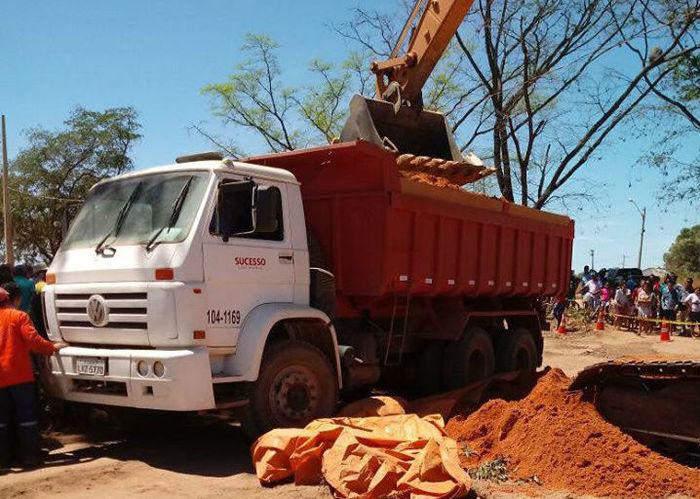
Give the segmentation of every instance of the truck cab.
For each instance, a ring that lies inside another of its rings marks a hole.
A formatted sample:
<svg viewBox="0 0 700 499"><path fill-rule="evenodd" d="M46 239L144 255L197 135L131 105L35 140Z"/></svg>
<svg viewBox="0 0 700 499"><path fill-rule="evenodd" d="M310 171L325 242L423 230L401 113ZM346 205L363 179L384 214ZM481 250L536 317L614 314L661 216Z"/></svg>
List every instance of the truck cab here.
<svg viewBox="0 0 700 499"><path fill-rule="evenodd" d="M75 220L49 269L44 299L47 326L51 340L67 342L69 346L51 358L51 383L54 394L68 401L174 411L196 411L247 405L251 398L250 385L258 379L263 354L273 341L284 342L293 350L296 338L303 336L316 355L323 354L322 382L290 364L269 383L277 383L277 421L287 416L291 425L315 412L290 408L312 400L314 390L322 388L335 397L341 384L335 332L326 313L309 306L309 257L300 189L295 177L289 171L219 159L193 160L127 174L97 183Z"/></svg>

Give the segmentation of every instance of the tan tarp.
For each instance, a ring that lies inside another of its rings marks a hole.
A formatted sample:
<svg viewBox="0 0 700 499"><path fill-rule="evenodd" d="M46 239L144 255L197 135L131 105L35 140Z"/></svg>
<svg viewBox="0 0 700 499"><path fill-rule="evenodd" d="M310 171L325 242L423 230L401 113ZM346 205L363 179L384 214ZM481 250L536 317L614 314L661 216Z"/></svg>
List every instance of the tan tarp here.
<svg viewBox="0 0 700 499"><path fill-rule="evenodd" d="M325 479L337 497L355 497L378 498L394 494L407 497L459 497L465 495L470 487L469 477L460 466L456 442L445 435L443 418L438 415L420 417L414 414L398 414L378 417L347 417L316 420L303 429L275 429L259 438L252 450L257 476L262 483L269 484L293 477L296 484L319 484Z"/></svg>

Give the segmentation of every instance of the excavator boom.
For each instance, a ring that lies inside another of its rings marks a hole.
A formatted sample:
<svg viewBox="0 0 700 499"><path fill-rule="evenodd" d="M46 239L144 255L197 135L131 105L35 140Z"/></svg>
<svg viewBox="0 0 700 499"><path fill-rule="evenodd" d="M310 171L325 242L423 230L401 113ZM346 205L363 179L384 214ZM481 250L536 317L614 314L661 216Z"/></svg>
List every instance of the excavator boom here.
<svg viewBox="0 0 700 499"><path fill-rule="evenodd" d="M453 133L444 116L437 112L423 110L422 89L464 18L473 0L418 0L415 5L389 59L372 63L371 69L377 77L377 99L369 99L358 95L353 97L350 106L350 115L341 133L340 141L348 141L362 139L394 150L398 153L435 158L450 161L463 162L464 158L454 139ZM404 54L399 53L411 31Z"/></svg>
<svg viewBox="0 0 700 499"><path fill-rule="evenodd" d="M401 99L414 107L422 107L422 89L454 36L474 0L418 0L404 27L390 59L373 63L371 67L377 78L377 99L389 99L398 89ZM413 22L422 9L422 14L411 35L404 55L398 55L406 36L411 29Z"/></svg>

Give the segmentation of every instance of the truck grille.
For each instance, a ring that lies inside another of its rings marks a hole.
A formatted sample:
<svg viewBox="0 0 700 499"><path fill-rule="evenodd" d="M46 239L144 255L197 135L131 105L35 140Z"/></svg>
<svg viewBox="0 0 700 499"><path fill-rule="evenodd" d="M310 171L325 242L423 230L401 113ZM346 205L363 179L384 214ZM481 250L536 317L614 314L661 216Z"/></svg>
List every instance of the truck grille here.
<svg viewBox="0 0 700 499"><path fill-rule="evenodd" d="M59 293L55 296L55 303L59 327L63 330L70 328L90 329L108 329L147 330L147 293L143 292L76 293ZM96 328L89 320L87 306L89 298L96 294L103 297L109 310L109 321L103 326Z"/></svg>

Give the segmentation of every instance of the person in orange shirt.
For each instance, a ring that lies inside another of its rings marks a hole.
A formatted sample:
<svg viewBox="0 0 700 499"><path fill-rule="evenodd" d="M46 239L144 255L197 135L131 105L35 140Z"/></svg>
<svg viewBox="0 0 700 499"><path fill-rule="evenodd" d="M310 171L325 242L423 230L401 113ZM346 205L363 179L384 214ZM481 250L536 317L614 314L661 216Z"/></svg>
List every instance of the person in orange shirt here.
<svg viewBox="0 0 700 499"><path fill-rule="evenodd" d="M27 313L17 309L21 298L19 288L13 283L6 283L6 288L0 288L0 468L8 466L11 460L10 445L13 421L16 427L19 457L23 466L30 467L39 464L40 439L37 409L37 396L30 353L51 355L66 345L59 343L54 343L44 339L38 335Z"/></svg>

